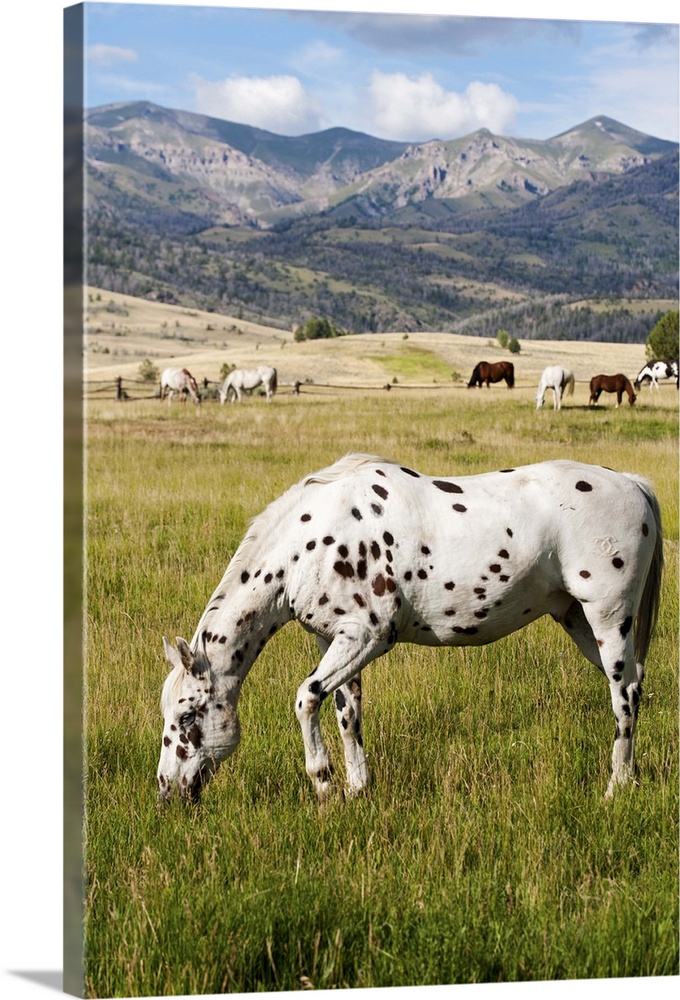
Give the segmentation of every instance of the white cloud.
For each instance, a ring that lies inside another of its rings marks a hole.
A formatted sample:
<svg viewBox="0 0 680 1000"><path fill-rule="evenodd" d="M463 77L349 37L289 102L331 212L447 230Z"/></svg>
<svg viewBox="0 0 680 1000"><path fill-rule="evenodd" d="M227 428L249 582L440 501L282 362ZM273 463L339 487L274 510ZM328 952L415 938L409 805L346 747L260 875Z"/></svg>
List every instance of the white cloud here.
<svg viewBox="0 0 680 1000"><path fill-rule="evenodd" d="M329 68L338 66L344 59L344 54L342 50L329 44L323 40L317 39L308 43L295 53L290 61L291 65L294 63L298 71L311 76L319 76L324 80L328 78Z"/></svg>
<svg viewBox="0 0 680 1000"><path fill-rule="evenodd" d="M198 112L225 120L251 125L285 135L297 135L316 130L319 126L319 109L314 99L309 96L299 80L293 76L281 75L269 77L232 77L216 82L207 81L198 76L193 76L191 80L195 94L195 108Z"/></svg>
<svg viewBox="0 0 680 1000"><path fill-rule="evenodd" d="M86 51L86 55L89 62L94 66L101 68L108 68L121 62L125 62L132 63L137 61L137 54L135 50L101 44L96 44L88 47Z"/></svg>
<svg viewBox="0 0 680 1000"><path fill-rule="evenodd" d="M383 137L405 140L421 140L434 138L449 139L485 127L496 133L503 133L513 126L518 108L518 101L514 96L503 91L498 85L475 81L469 84L462 94L445 90L428 72L415 79L401 73L384 73L374 69L369 86L369 100L373 130Z"/></svg>

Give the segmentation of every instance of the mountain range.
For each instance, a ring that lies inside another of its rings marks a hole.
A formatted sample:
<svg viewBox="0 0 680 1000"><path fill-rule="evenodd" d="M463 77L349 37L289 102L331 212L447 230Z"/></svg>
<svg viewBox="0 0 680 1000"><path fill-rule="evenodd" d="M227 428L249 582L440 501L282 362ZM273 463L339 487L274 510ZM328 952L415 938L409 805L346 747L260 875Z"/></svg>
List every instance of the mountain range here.
<svg viewBox="0 0 680 1000"><path fill-rule="evenodd" d="M87 112L85 122L86 160L93 191L103 198L105 184L154 205L165 201L214 224L245 225L267 228L280 221L330 210L376 218L397 213L408 206L431 200L456 203L457 211L482 208L508 209L530 202L575 181L626 173L678 148L676 144L644 135L602 115L546 141L504 138L482 129L462 138L414 144L386 141L339 127L301 137L285 137L255 128L143 102L105 106Z"/></svg>
<svg viewBox="0 0 680 1000"><path fill-rule="evenodd" d="M535 296L677 298L678 276L678 145L639 132L601 115L545 141L500 137L483 128L463 138L411 144L387 141L339 127L299 137L285 137L253 127L141 102L94 107L84 114L85 187L91 283L289 326L312 314L330 315L336 325L351 329L459 329L496 303Z"/></svg>

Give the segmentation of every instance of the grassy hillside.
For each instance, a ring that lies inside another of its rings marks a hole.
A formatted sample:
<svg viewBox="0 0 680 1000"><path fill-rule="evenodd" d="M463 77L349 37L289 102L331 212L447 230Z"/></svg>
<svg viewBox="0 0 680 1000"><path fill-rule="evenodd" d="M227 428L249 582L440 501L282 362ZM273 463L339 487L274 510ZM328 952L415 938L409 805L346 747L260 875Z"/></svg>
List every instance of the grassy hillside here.
<svg viewBox="0 0 680 1000"><path fill-rule="evenodd" d="M521 330L516 330L523 350L513 357L493 339L435 332L352 335L328 341L295 342L292 332L176 305L169 305L96 289L86 289L87 331L85 342L85 367L87 380L122 378L134 379L143 360L148 357L159 370L169 365L187 366L198 380L216 381L224 362L239 367L276 366L283 386L299 381L380 386L396 377L400 383L465 385L478 360L513 359L518 385L536 386L544 366L560 363L572 369L578 381L587 382L594 373L624 371L632 380L646 361L643 344L613 344L584 341L522 340ZM605 302L596 307L605 310Z"/></svg>

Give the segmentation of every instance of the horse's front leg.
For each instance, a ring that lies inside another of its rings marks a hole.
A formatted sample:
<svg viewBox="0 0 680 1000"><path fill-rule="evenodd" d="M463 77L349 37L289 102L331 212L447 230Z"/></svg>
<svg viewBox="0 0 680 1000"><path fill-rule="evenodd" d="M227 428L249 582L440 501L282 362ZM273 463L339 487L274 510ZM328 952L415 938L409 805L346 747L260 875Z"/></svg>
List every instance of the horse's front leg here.
<svg viewBox="0 0 680 1000"><path fill-rule="evenodd" d="M361 674L359 673L336 690L334 696L337 719L343 742L349 795L356 795L368 785L369 775L365 752L363 748L361 694Z"/></svg>
<svg viewBox="0 0 680 1000"><path fill-rule="evenodd" d="M343 623L343 629L328 646L319 665L299 687L296 698L296 712L301 728L305 750L306 769L313 783L318 799L323 802L332 791L332 770L319 725L319 709L326 697L341 687L346 703L341 710L336 704L343 738L348 769L347 777L351 791L357 791L366 784L368 777L360 730L360 711L358 725L346 739L342 722L345 708L348 720L350 703L356 717L361 691L359 683L352 689L350 682L359 675L365 665L386 651L388 645L364 628ZM321 649L326 644L322 640Z"/></svg>

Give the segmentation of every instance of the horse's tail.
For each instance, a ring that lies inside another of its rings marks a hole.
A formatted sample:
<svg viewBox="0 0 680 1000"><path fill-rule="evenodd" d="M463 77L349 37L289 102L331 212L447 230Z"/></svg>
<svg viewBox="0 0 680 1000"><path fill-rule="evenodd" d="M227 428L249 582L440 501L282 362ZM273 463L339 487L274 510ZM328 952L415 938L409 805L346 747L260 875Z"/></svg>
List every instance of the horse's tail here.
<svg viewBox="0 0 680 1000"><path fill-rule="evenodd" d="M568 395L573 395L575 387L575 378L574 373L570 371L567 378L565 390Z"/></svg>
<svg viewBox="0 0 680 1000"><path fill-rule="evenodd" d="M635 622L634 637L635 655L638 662L644 664L657 621L660 601L660 591L664 560L661 514L659 502L650 484L640 477L631 474L627 474L643 493L653 512L656 528L656 540L651 562L645 582L642 597Z"/></svg>
<svg viewBox="0 0 680 1000"><path fill-rule="evenodd" d="M475 366L472 375L468 384L468 387L472 387L481 381L480 372L481 362Z"/></svg>
<svg viewBox="0 0 680 1000"><path fill-rule="evenodd" d="M272 395L277 391L278 381L277 368L272 368L273 374L271 381L271 391Z"/></svg>
<svg viewBox="0 0 680 1000"><path fill-rule="evenodd" d="M507 383L510 388L514 387L514 364L509 363L507 381Z"/></svg>

